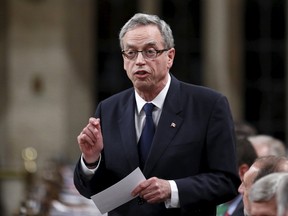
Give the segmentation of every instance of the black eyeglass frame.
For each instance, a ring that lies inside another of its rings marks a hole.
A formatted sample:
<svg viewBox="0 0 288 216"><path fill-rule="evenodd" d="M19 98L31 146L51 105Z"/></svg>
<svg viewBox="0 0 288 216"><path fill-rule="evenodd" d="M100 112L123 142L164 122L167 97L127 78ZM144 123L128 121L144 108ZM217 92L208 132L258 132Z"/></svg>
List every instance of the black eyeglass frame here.
<svg viewBox="0 0 288 216"><path fill-rule="evenodd" d="M148 49L144 50L132 50L129 52L134 52L135 54L135 56L131 57L128 56L126 52L129 50L121 50L122 55L124 55L127 59L131 60L135 60L138 56L139 52L141 52L142 56L146 59L150 59L148 60L154 59L161 55L164 52L170 50L168 49L164 49L160 50L154 49L152 50L155 51L155 56L151 57L147 56L148 51L151 51L151 49Z"/></svg>

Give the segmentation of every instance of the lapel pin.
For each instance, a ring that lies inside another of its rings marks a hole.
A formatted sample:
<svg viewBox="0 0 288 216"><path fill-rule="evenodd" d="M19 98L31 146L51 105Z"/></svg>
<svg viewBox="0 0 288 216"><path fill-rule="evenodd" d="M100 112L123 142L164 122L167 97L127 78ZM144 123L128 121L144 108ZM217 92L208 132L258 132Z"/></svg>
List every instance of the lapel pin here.
<svg viewBox="0 0 288 216"><path fill-rule="evenodd" d="M173 121L170 126L174 128L176 127L176 125Z"/></svg>

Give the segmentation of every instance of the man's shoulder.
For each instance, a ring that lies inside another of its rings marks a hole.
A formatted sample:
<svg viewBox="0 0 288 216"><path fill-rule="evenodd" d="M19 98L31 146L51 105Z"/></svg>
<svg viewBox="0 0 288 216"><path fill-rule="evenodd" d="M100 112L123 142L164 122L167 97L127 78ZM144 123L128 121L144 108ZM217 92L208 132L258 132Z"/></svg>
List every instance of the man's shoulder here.
<svg viewBox="0 0 288 216"><path fill-rule="evenodd" d="M179 80L173 76L171 76L172 78L172 86L175 85L175 86L179 85L180 89L180 91L188 92L189 94L198 95L196 94L201 95L214 96L218 96L218 97L222 95L221 93L209 87L204 86L202 85L198 85L194 84Z"/></svg>
<svg viewBox="0 0 288 216"><path fill-rule="evenodd" d="M220 98L224 96L223 94L211 88L205 86L197 85L185 82L180 81L179 84L181 90L180 90L182 95L185 94L189 95L193 97L205 99L215 99Z"/></svg>

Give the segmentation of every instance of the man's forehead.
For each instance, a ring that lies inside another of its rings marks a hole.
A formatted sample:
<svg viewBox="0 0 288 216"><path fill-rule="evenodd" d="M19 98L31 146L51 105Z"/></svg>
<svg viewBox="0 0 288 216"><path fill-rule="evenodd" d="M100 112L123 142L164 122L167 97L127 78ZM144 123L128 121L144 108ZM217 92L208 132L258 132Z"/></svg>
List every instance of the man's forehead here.
<svg viewBox="0 0 288 216"><path fill-rule="evenodd" d="M249 168L248 172L250 170L252 172L258 172L259 171L259 167L258 167L254 165L253 165Z"/></svg>
<svg viewBox="0 0 288 216"><path fill-rule="evenodd" d="M253 165L249 168L249 169L244 175L244 180L245 180L249 177L251 177L255 175L255 174L259 172L259 168Z"/></svg>

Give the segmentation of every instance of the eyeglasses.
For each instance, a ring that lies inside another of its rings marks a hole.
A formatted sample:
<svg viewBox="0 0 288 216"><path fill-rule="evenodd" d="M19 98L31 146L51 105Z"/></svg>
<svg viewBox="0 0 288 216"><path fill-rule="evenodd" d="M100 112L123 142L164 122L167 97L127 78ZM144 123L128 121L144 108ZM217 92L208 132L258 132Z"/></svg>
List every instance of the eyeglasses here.
<svg viewBox="0 0 288 216"><path fill-rule="evenodd" d="M128 59L130 60L134 60L138 57L138 53L141 52L144 58L147 59L154 59L161 55L164 52L170 50L168 49L157 50L153 48L148 48L150 49L141 50L141 51L129 49L130 50L123 50L121 51L124 56Z"/></svg>

